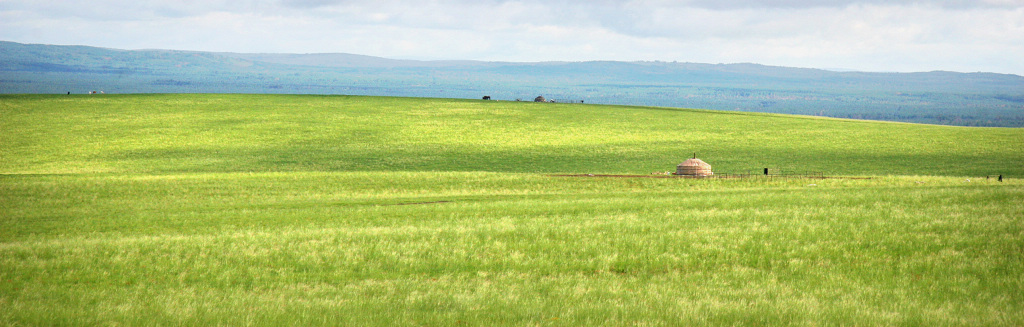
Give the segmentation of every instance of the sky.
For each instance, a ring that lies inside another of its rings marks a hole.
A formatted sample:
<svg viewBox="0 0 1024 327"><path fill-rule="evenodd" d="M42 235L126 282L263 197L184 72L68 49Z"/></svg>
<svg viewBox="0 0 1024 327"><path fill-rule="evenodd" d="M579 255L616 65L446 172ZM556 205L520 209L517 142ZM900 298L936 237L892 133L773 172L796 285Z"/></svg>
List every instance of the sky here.
<svg viewBox="0 0 1024 327"><path fill-rule="evenodd" d="M352 53L398 59L511 61L520 62L613 60L622 61L670 61L708 63L754 63L781 66L887 72L947 71L1004 73L1024 75L1024 0L637 0L633 1L509 0L390 0L368 1L344 0L95 0L80 2L61 0L0 0L0 40L24 43L95 46L122 49L165 49L228 52L289 53Z"/></svg>

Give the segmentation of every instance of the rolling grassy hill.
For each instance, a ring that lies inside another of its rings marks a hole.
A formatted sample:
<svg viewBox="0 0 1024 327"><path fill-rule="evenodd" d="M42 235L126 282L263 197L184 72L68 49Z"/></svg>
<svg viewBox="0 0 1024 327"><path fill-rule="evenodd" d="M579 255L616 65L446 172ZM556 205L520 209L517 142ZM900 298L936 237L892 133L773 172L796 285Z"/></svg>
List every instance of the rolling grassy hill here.
<svg viewBox="0 0 1024 327"><path fill-rule="evenodd" d="M4 141L0 171L11 173L66 173L89 172L136 173L305 171L472 171L542 173L646 173L669 170L695 153L723 173L755 172L767 167L793 172L820 172L836 175L1024 176L1024 130L1001 128L966 128L682 109L440 99L390 98L334 96L209 95L6 96L2 96Z"/></svg>
<svg viewBox="0 0 1024 327"><path fill-rule="evenodd" d="M957 325L1024 325L1024 240L1024 130L1005 128L969 128L681 109L464 100L335 96L162 94L77 96L0 95L0 325L443 325L613 325ZM669 170L695 152L721 172L743 172L767 167L870 179L741 178L713 179L557 177L565 173L645 174ZM1005 174L1002 183L983 175Z"/></svg>

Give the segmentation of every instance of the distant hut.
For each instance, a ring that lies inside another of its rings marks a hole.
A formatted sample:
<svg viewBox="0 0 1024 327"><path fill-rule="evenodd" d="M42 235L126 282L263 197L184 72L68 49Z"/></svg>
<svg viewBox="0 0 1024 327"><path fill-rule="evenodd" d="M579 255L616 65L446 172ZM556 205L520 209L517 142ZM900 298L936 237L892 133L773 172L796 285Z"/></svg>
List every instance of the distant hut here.
<svg viewBox="0 0 1024 327"><path fill-rule="evenodd" d="M693 176L709 176L713 175L712 168L709 164L699 159L694 156L694 158L688 159L682 163L677 166L677 170L676 175Z"/></svg>
<svg viewBox="0 0 1024 327"><path fill-rule="evenodd" d="M535 102L545 102L547 101L543 96L539 96L534 99Z"/></svg>

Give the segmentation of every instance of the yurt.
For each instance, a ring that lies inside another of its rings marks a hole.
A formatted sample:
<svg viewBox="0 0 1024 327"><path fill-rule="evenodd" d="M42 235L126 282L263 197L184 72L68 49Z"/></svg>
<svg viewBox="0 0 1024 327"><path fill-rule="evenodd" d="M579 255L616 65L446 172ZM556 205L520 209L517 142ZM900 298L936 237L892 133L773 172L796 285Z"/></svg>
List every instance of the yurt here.
<svg viewBox="0 0 1024 327"><path fill-rule="evenodd" d="M709 176L713 175L712 168L709 164L695 157L685 161L677 166L677 170L676 175L693 176Z"/></svg>

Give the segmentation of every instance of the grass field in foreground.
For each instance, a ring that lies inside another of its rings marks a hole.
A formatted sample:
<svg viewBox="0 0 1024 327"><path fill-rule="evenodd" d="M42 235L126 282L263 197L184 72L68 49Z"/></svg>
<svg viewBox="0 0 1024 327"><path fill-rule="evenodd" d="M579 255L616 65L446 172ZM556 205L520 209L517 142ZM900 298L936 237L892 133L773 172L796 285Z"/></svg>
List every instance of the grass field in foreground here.
<svg viewBox="0 0 1024 327"><path fill-rule="evenodd" d="M238 95L141 95L100 97L0 96L0 325L589 325L1023 325L1024 319L1024 188L1020 129L981 129L646 108L390 98ZM793 178L687 179L552 177L552 173L640 173L669 170L690 153L699 152L719 170L741 170L775 160L835 175L876 175L869 179L799 179ZM999 173L1012 177L1003 182L976 177Z"/></svg>
<svg viewBox="0 0 1024 327"><path fill-rule="evenodd" d="M891 177L868 180L743 179L731 180L556 178L533 174L356 172L352 173L262 173L88 176L5 176L0 186L4 217L0 230L0 321L6 324L327 325L646 325L707 324L1016 325L1024 324L1023 291L1024 186L1019 180L966 182L958 178Z"/></svg>

